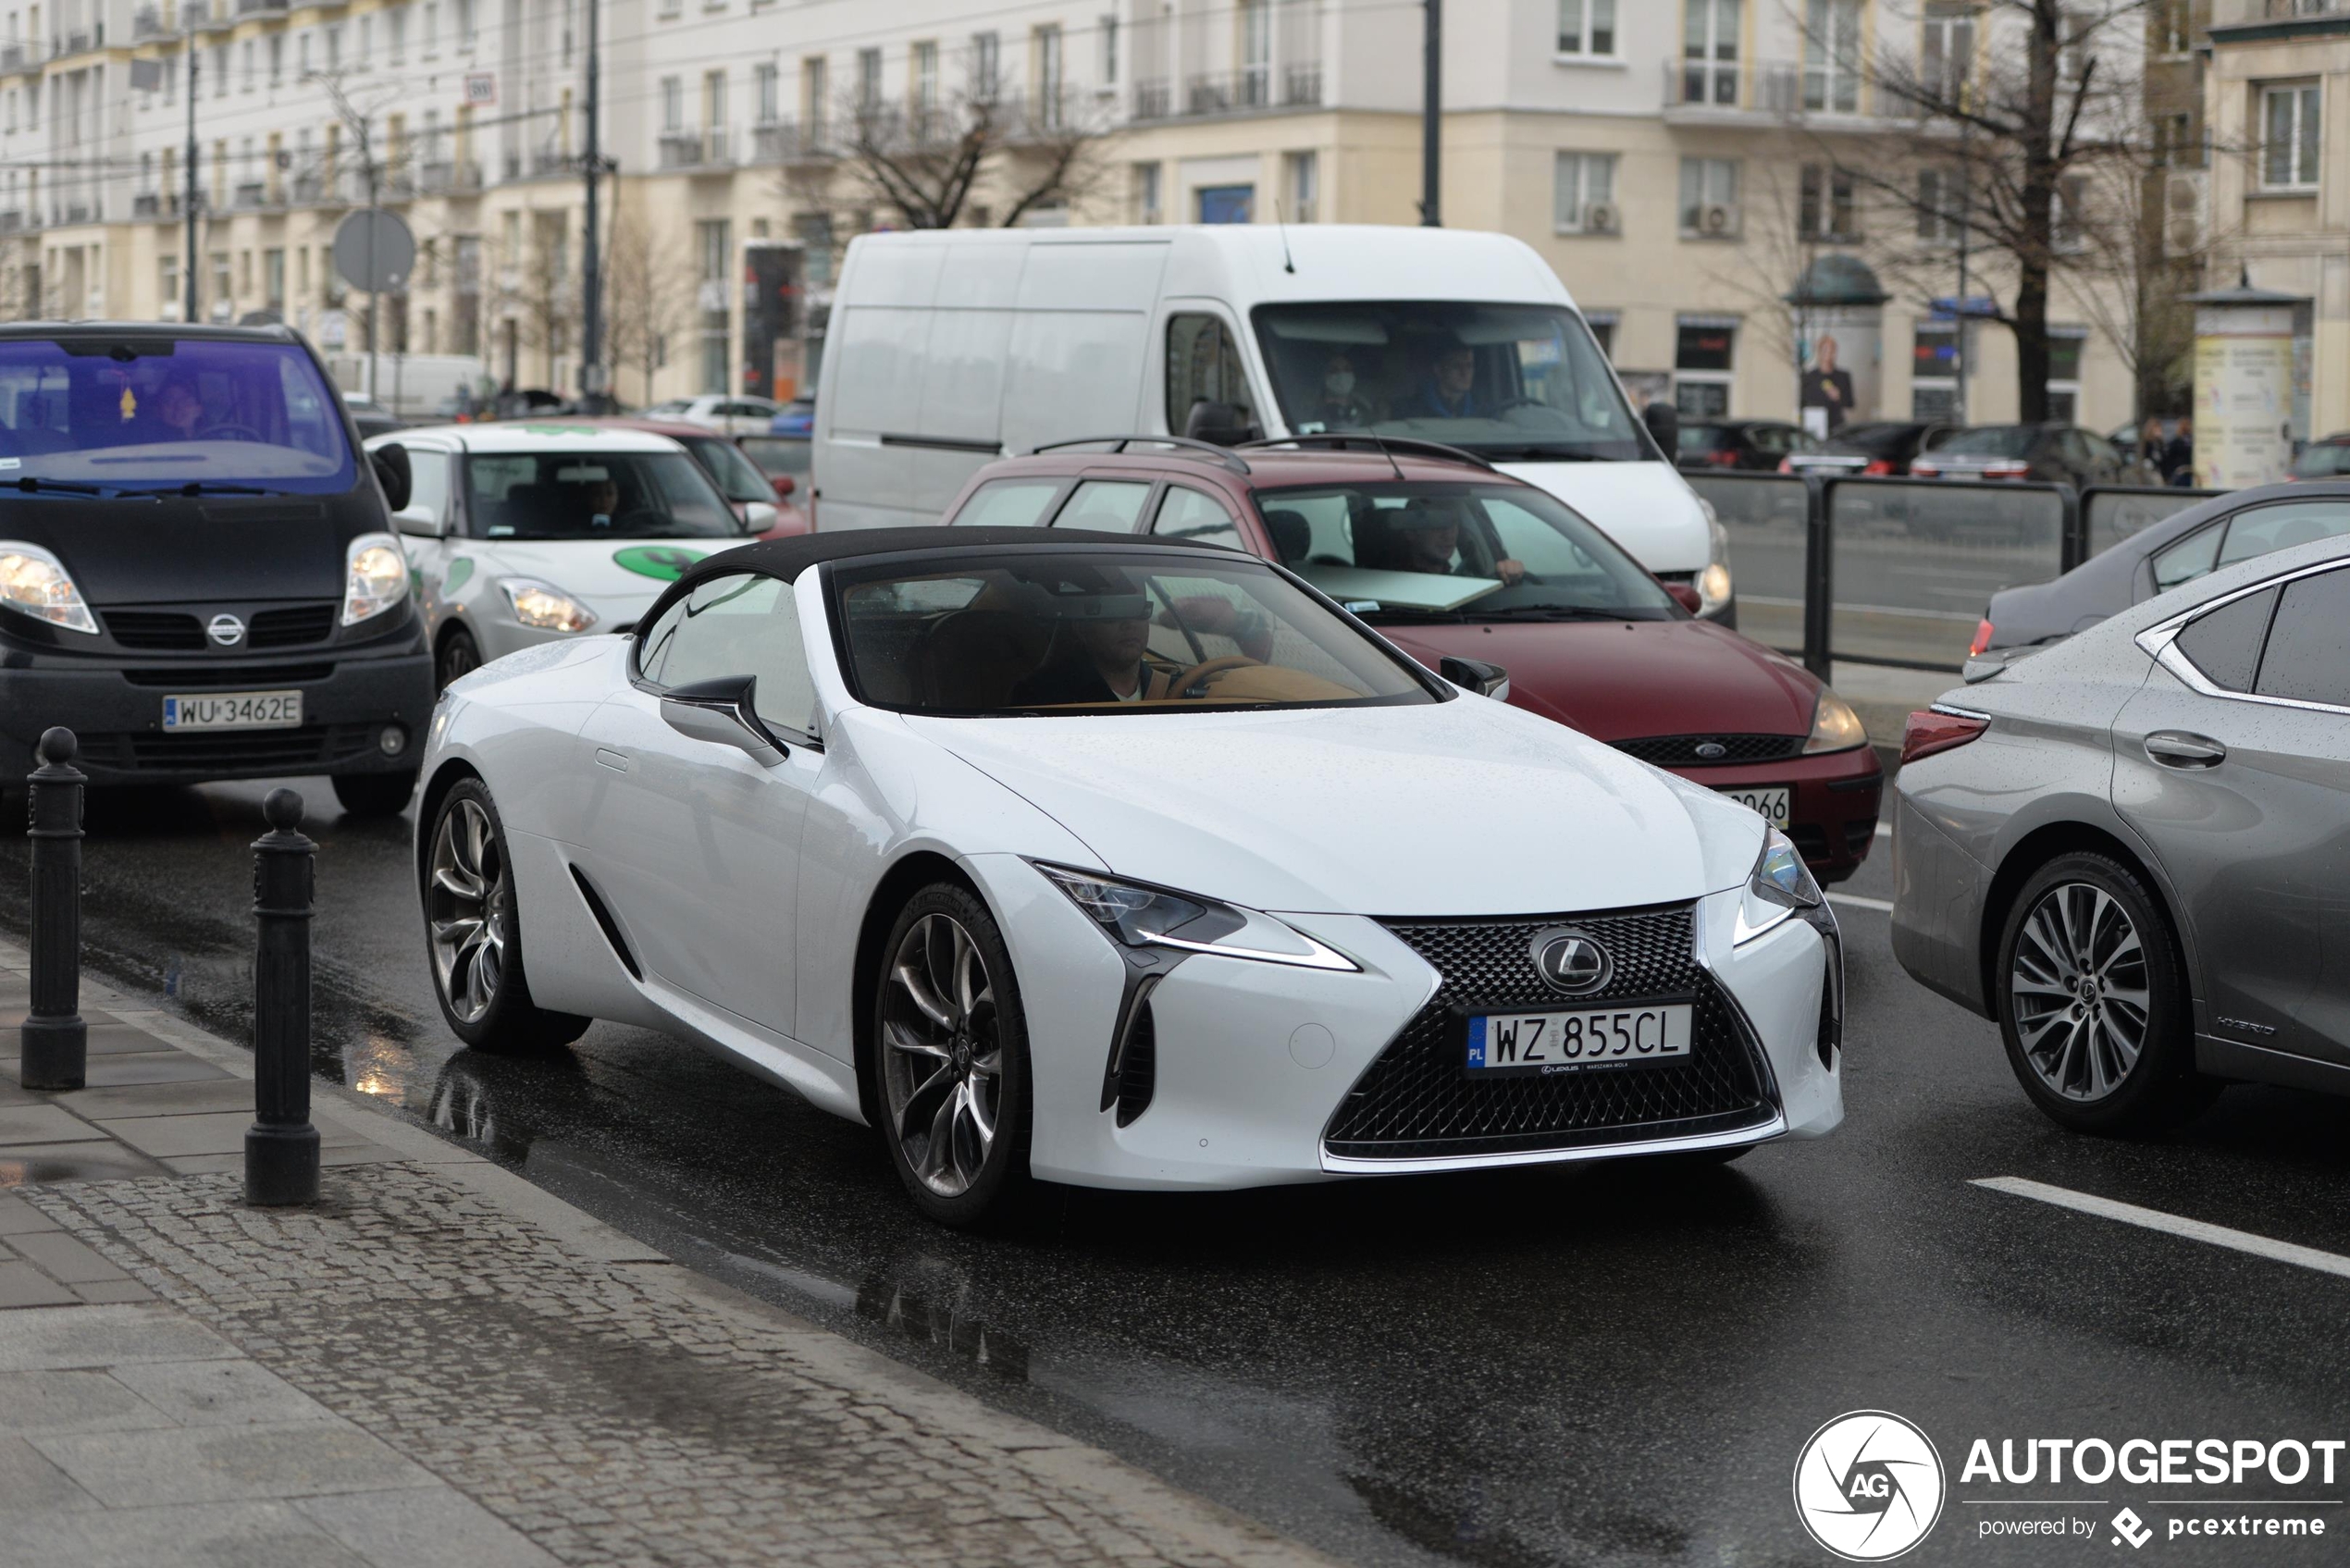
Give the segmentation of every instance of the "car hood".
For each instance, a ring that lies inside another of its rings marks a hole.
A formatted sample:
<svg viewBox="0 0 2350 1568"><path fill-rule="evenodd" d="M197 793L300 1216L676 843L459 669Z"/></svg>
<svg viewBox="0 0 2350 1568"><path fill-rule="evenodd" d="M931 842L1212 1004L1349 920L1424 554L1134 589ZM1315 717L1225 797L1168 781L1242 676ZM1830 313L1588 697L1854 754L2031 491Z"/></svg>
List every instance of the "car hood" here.
<svg viewBox="0 0 2350 1568"><path fill-rule="evenodd" d="M909 727L1027 799L1090 846L1108 872L1271 910L1429 916L1565 912L1683 901L1743 882L1760 851L1762 823L1749 812L1574 733L1484 698L1464 698L1431 707L1002 719L909 718Z"/></svg>
<svg viewBox="0 0 2350 1568"><path fill-rule="evenodd" d="M1658 461L1639 462L1508 463L1497 464L1500 471L1532 484L1565 502L1604 532L1651 573L1696 573L1708 565L1711 542L1709 522L1695 492L1674 466Z"/></svg>
<svg viewBox="0 0 2350 1568"><path fill-rule="evenodd" d="M1809 735L1820 684L1800 665L1713 623L1692 619L1652 622L1590 622L1490 624L1382 624L1379 630L1432 670L1445 654L1499 662L1510 673L1510 703L1606 742L1650 736L1714 734Z"/></svg>

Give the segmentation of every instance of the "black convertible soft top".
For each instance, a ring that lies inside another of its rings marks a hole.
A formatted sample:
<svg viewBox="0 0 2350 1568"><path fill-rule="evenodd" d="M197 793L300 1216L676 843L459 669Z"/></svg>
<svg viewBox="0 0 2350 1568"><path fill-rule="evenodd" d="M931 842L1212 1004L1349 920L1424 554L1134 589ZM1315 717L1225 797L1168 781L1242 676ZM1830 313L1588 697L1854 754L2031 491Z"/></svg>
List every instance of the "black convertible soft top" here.
<svg viewBox="0 0 2350 1568"><path fill-rule="evenodd" d="M637 623L644 626L700 583L720 575L749 570L792 582L808 567L832 562L929 550L959 551L1005 546L1055 550L1097 547L1214 550L1228 556L1235 554L1225 547L1184 539L1090 530L1025 527L950 527L935 525L873 529L847 529L752 542L707 556L688 567Z"/></svg>

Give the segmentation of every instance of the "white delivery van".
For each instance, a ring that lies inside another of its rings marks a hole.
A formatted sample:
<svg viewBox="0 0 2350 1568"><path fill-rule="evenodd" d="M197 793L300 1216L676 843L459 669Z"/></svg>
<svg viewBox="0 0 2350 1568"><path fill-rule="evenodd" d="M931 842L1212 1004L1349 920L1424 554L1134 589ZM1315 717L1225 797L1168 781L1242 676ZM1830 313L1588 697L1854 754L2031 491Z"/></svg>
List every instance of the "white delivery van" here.
<svg viewBox="0 0 2350 1568"><path fill-rule="evenodd" d="M1530 248L1507 235L1419 228L1231 226L925 231L862 235L851 242L835 293L817 397L811 463L819 529L933 523L980 463L1045 443L1119 434L1187 435L1228 444L1254 437L1353 431L1438 441L1474 452L1552 493L1610 533L1659 576L1695 586L1709 615L1732 608L1725 536L1637 416L1562 282Z"/></svg>

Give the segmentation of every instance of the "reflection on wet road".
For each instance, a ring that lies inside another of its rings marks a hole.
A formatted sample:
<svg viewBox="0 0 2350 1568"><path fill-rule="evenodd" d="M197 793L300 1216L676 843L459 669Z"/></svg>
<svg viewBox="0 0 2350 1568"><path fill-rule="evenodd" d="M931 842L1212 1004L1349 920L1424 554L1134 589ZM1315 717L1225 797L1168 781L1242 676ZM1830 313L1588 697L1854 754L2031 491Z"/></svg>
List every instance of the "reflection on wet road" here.
<svg viewBox="0 0 2350 1568"><path fill-rule="evenodd" d="M1847 1129L1693 1173L1646 1163L1179 1198L1058 1190L1012 1234L972 1238L917 1219L868 1134L655 1035L604 1025L556 1056L513 1059L458 1049L434 1009L414 907L405 823L343 823L317 780L301 783L318 815L317 1068L492 1153L536 1181L695 1266L1359 1562L1490 1564L1820 1562L1787 1500L1798 1447L1828 1416L1864 1406L1897 1410L1933 1434L1953 1469L1972 1437L2334 1435L2350 1373L2333 1354L2350 1317L2350 1282L1972 1186L1976 1177L2014 1176L2350 1253L2350 1105L2311 1096L2241 1089L2170 1144L2118 1144L2062 1136L2023 1103L1988 1027L1914 987L1890 961L1882 912L1843 908L1852 963ZM258 784L93 801L85 923L95 964L235 1040L248 1033L250 841L260 833ZM1917 1557L1940 1562L1970 1548L1982 1510L1952 1509ZM0 924L22 932L23 846L0 844ZM1889 897L1885 842L1853 893ZM2000 1561L2056 1559L2065 1544L2012 1542Z"/></svg>

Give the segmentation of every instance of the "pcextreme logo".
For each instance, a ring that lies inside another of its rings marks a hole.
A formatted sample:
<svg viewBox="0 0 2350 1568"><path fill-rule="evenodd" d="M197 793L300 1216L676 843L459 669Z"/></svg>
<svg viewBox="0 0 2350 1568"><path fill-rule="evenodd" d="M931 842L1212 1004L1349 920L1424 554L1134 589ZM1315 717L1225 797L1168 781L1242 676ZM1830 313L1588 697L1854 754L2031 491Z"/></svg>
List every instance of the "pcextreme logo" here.
<svg viewBox="0 0 2350 1568"><path fill-rule="evenodd" d="M1946 1477L1938 1453L1923 1431L1902 1416L1871 1410L1845 1414L1826 1423L1805 1442L1795 1466L1793 1490L1797 1512L1807 1531L1824 1549L1847 1561L1875 1563L1900 1556L1923 1539L1938 1520L1945 1501Z"/></svg>

